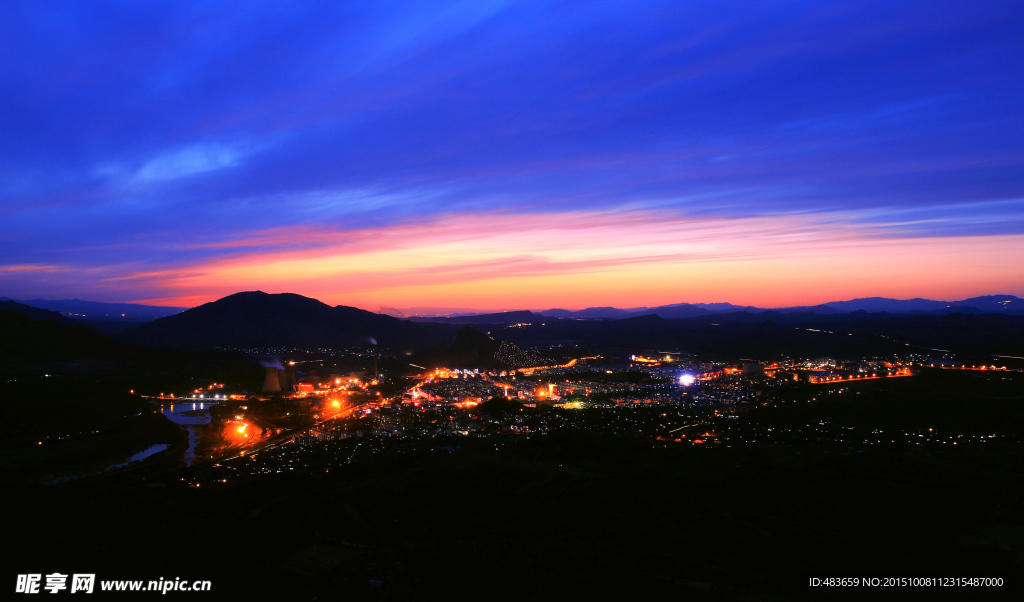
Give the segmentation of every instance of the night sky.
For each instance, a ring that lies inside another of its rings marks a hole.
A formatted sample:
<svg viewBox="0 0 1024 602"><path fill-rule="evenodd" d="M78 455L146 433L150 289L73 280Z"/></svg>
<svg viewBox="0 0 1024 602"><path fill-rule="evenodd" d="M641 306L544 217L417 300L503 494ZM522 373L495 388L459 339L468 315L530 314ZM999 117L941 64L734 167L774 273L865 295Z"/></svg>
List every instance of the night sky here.
<svg viewBox="0 0 1024 602"><path fill-rule="evenodd" d="M241 290L291 292L368 309L423 306L489 309L648 305L719 301L766 306L808 304L867 296L957 298L998 293L1024 295L1024 2L890 2L438 2L8 2L0 4L0 296L195 305Z"/></svg>

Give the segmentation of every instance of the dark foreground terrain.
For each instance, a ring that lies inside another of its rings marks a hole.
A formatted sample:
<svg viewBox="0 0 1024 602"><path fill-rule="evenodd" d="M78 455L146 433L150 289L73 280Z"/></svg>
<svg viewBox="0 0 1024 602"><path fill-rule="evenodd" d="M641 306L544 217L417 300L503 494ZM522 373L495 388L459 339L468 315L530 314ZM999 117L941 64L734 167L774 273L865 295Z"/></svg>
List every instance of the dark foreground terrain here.
<svg viewBox="0 0 1024 602"><path fill-rule="evenodd" d="M918 429L934 424L979 433L990 427L1006 435L983 445L861 445L787 437L734 445L653 445L650 437L613 437L573 428L496 447L488 438L453 437L417 451L403 446L340 466L333 455L313 446L296 469L217 484L203 479L214 467L172 468L155 461L130 470L54 486L22 486L8 493L8 518L14 525L12 572L96 572L98 579L211 579L214 594L194 597L250 596L256 599L337 600L364 599L650 599L663 596L729 600L861 599L895 593L907 599L1012 599L1019 594L1024 544L1024 453L1020 440L1023 413L1016 380L970 393L971 374L958 374L904 381L890 389L864 389L871 397L760 409L733 423L737 432L825 422L857 428ZM1001 577L1002 588L927 587L888 589L809 587L811 577Z"/></svg>

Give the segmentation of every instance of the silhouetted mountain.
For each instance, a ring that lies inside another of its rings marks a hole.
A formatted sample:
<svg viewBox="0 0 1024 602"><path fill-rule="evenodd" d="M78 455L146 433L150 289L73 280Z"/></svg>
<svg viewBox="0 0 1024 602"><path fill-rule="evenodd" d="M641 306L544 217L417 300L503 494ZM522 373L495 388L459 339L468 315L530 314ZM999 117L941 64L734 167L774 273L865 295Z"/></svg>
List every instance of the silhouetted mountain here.
<svg viewBox="0 0 1024 602"><path fill-rule="evenodd" d="M506 340L499 340L465 325L448 344L438 346L416 354L411 358L410 362L430 368L438 367L461 368L506 369L540 365L544 360L535 350L521 348Z"/></svg>
<svg viewBox="0 0 1024 602"><path fill-rule="evenodd" d="M508 312L414 322L343 306L331 307L316 300L292 294L269 295L261 292L241 293L125 331L115 340L164 348L342 347L368 345L371 338L396 351L432 350L416 363L468 367L504 367L536 365L533 348L557 346L657 347L744 356L775 354L812 354L849 356L907 351L911 347L951 349L959 353L997 353L1016 356L1024 353L1024 318L1005 308L1023 300L1006 295L975 298L971 302L985 307L950 305L928 310L939 302L920 300L861 299L806 308L728 312L717 312L692 304L678 304L625 313L626 318L589 320L557 319L526 311ZM902 313L842 311L856 306L888 307L891 300ZM465 323L487 325L494 339L470 329L454 330ZM46 318L67 319L21 305L20 310ZM532 323L529 328L510 328L510 323Z"/></svg>
<svg viewBox="0 0 1024 602"><path fill-rule="evenodd" d="M3 335L0 339L0 361L6 364L66 362L90 359L105 359L127 357L127 348L97 333L82 325L51 318L36 319L20 311L8 308L8 301L0 304L0 331ZM58 315L54 311L45 313Z"/></svg>
<svg viewBox="0 0 1024 602"><path fill-rule="evenodd" d="M766 311L769 311L766 309L753 306L740 306L725 302L719 302L717 303L699 303L689 304L694 306L709 310L709 311L719 313L726 313L730 312L743 311L755 313Z"/></svg>
<svg viewBox="0 0 1024 602"><path fill-rule="evenodd" d="M560 318L585 319L620 319L628 317L633 314L629 311L612 307L593 307L580 310L575 310L553 309L540 312L542 316Z"/></svg>
<svg viewBox="0 0 1024 602"><path fill-rule="evenodd" d="M346 346L369 345L371 338L392 349L407 349L431 343L431 332L411 322L346 306L329 306L317 300L290 293L270 294L256 291L237 293L175 315L159 319L121 334L117 339L129 342L167 348L257 347L284 346L340 348Z"/></svg>
<svg viewBox="0 0 1024 602"><path fill-rule="evenodd" d="M575 312L571 312L569 317L589 319L599 318L604 319L625 319L635 314L631 311L619 309L612 307L593 307Z"/></svg>
<svg viewBox="0 0 1024 602"><path fill-rule="evenodd" d="M78 319L77 321L103 335L109 337L114 337L128 330L141 326L148 321L95 320L87 319Z"/></svg>
<svg viewBox="0 0 1024 602"><path fill-rule="evenodd" d="M942 309L949 306L948 302L917 298L908 300L901 300L878 297L860 298L847 301L830 302L823 305L841 312L849 312L861 310L872 312L902 313L913 311L929 311Z"/></svg>
<svg viewBox="0 0 1024 602"><path fill-rule="evenodd" d="M805 313L824 314L829 314L848 313L825 304L820 304L822 305L810 306L799 306L780 308L774 310L770 310L778 313L791 314L801 314ZM857 310L849 310L853 312Z"/></svg>
<svg viewBox="0 0 1024 602"><path fill-rule="evenodd" d="M467 316L437 317L412 317L411 322L428 322L446 324L498 324L539 322L545 319L544 315L525 310L515 311L471 315Z"/></svg>
<svg viewBox="0 0 1024 602"><path fill-rule="evenodd" d="M938 316L956 314L968 314L975 315L991 313L972 306L965 306L955 305L939 309L924 311L923 310L915 311L894 313L894 315L934 316Z"/></svg>
<svg viewBox="0 0 1024 602"><path fill-rule="evenodd" d="M0 309L11 310L37 321L44 320L53 320L62 324L72 325L79 324L74 320L63 316L57 312L39 308L10 300L2 300L0 303Z"/></svg>
<svg viewBox="0 0 1024 602"><path fill-rule="evenodd" d="M594 307L576 311L556 309L542 311L541 315L550 317L584 319L624 319L644 315L657 315L668 318L689 317L711 313L709 310L690 304L684 303L650 308L634 308L626 310L609 307Z"/></svg>
<svg viewBox="0 0 1024 602"><path fill-rule="evenodd" d="M447 350L453 353L457 353L476 352L480 351L493 353L499 347L500 343L490 336L476 330L468 326L461 328Z"/></svg>
<svg viewBox="0 0 1024 602"><path fill-rule="evenodd" d="M20 303L34 307L58 312L66 316L91 320L112 321L145 322L182 312L188 308L155 306L125 303L105 303L75 299L53 300L36 299L32 300L18 300Z"/></svg>
<svg viewBox="0 0 1024 602"><path fill-rule="evenodd" d="M1024 314L1024 299L1011 295L989 295L985 296L975 297L952 303L951 305L958 307L975 307L983 311L997 313Z"/></svg>
<svg viewBox="0 0 1024 602"><path fill-rule="evenodd" d="M663 318L685 318L706 315L714 313L707 309L686 303L652 308L638 313L641 315L657 315Z"/></svg>
<svg viewBox="0 0 1024 602"><path fill-rule="evenodd" d="M502 336L523 347L546 347L555 342L570 346L594 347L625 352L639 348L675 350L724 358L756 357L766 359L787 355L805 357L823 356L850 357L915 352L927 355L943 353L935 349L950 350L959 354L1024 356L1024 316L956 313L945 315L923 315L861 312L821 314L810 311L796 312L770 311L758 313L740 312L671 319L650 315L622 320L552 320L542 328L511 328L500 331Z"/></svg>
<svg viewBox="0 0 1024 602"><path fill-rule="evenodd" d="M499 365L493 357L500 347L501 343L493 338L468 326L464 326L458 332L453 339L449 342L413 355L411 359L412 363L430 368L439 367L459 368L470 367L492 368Z"/></svg>
<svg viewBox="0 0 1024 602"><path fill-rule="evenodd" d="M909 313L932 312L937 315L960 312L987 313L1024 314L1024 300L1011 295L991 295L956 301L938 301L918 298L907 300L902 300L879 297L860 298L847 301L837 301L811 306L797 306L777 308L773 310L751 306L740 306L729 303L686 303L672 304L655 307L640 307L625 309L610 307L596 307L579 310L551 309L540 312L544 316L562 318L621 319L639 315L657 314L664 318L684 318L708 314L731 313L739 311L754 313L773 311L785 313L801 313L810 312L820 314L848 313L857 311L897 313Z"/></svg>

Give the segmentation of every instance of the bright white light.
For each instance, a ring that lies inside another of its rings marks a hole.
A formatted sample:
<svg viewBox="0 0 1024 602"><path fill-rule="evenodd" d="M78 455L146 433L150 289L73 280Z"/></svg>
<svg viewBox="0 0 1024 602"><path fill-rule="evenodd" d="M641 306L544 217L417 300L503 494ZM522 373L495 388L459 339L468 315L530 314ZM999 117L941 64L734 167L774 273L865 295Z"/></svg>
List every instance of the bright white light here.
<svg viewBox="0 0 1024 602"><path fill-rule="evenodd" d="M693 384L696 379L694 375L688 374L683 374L680 378L680 383L684 386L689 386Z"/></svg>

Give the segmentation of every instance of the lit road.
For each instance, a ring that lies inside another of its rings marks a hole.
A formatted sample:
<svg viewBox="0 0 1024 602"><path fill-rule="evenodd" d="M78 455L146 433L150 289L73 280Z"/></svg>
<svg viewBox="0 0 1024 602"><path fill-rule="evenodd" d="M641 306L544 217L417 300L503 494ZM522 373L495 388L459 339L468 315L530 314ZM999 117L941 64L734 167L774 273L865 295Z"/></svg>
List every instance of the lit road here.
<svg viewBox="0 0 1024 602"><path fill-rule="evenodd" d="M330 416L323 418L306 427L294 430L285 430L279 434L275 435L253 442L243 448L231 448L225 451L234 453L233 455L207 459L203 461L216 461L221 462L272 449L288 443L296 436L303 434L332 420L344 418L364 409L378 406L382 402L367 402L341 409Z"/></svg>

